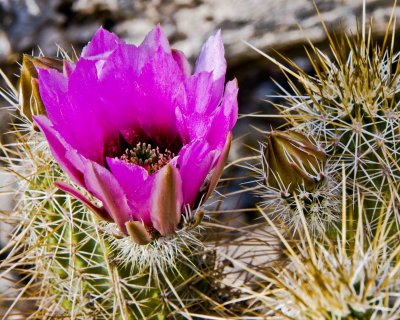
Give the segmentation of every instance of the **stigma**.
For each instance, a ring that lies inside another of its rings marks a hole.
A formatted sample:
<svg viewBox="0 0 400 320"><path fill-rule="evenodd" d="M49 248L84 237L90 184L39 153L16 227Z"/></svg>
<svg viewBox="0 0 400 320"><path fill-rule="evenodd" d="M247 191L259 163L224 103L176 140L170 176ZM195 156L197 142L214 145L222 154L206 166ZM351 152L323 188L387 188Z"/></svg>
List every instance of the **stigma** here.
<svg viewBox="0 0 400 320"><path fill-rule="evenodd" d="M171 161L176 155L169 150L165 148L162 152L158 146L154 147L150 143L146 143L138 142L136 146L131 149L127 148L119 159L124 161L128 163L138 165L144 168L148 173L150 175L159 170Z"/></svg>

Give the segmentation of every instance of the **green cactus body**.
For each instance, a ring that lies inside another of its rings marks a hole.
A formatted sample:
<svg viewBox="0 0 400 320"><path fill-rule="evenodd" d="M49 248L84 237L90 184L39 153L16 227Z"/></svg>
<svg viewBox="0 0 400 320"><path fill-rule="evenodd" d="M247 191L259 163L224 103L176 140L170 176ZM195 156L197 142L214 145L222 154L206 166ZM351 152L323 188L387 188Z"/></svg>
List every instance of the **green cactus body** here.
<svg viewBox="0 0 400 320"><path fill-rule="evenodd" d="M326 63L327 69L317 71L322 75L320 79L308 79L302 82L310 98L308 108L302 108L304 119L310 120L309 115L313 113L313 118L308 127L320 141L328 147L330 154L334 156L339 167L344 163L347 175L367 192L378 194L398 190L397 181L400 173L399 168L400 161L396 143L400 139L399 124L399 105L398 94L400 87L397 74L392 74L391 70L397 62L397 57L393 58L386 55L380 60L373 59L383 54L374 50L364 50L362 45L360 53L353 48L346 63L336 68L332 62Z"/></svg>
<svg viewBox="0 0 400 320"><path fill-rule="evenodd" d="M315 74L309 75L293 62L282 56L288 67L267 54L263 55L281 68L289 79L289 86L293 91L285 91L281 98L286 104L277 105L286 121L286 132L266 133L267 138L261 149L260 165L254 169L258 175L258 192L262 200L258 210L267 222L266 232L272 231L280 240L285 257L271 267L261 264L245 269L257 278L254 285L244 286L242 292L252 304L259 307L257 317L261 314L267 319L329 319L333 320L380 319L400 319L400 255L399 237L400 125L400 72L399 53L394 53L395 34L386 48L391 28L389 24L382 51L371 42L372 29L353 39L345 37L337 42L336 34L327 34L331 50L330 56L312 45L308 55ZM326 214L333 216L331 229L323 219ZM317 146L326 152L326 160L318 156ZM390 18L395 27L395 7ZM294 234L286 231L293 228L300 231ZM313 211L320 220L312 221ZM327 204L335 204L334 211ZM310 146L311 140L315 141L315 147Z"/></svg>
<svg viewBox="0 0 400 320"><path fill-rule="evenodd" d="M400 248L397 236L389 236L395 222L390 219L390 206L380 209L376 222L370 222L364 219L365 213L355 217L351 207L346 206L346 198L343 197L342 212L339 212L340 219L335 237L316 237L311 234L304 213L299 213L302 217L303 230L293 237L277 224L259 207L260 213L265 219L271 230L281 241L281 250L287 259L282 264L282 258L270 268L260 265L245 269L257 278L255 285L259 287L255 291L251 285L243 286L242 293L252 305L257 305L258 319L262 314L265 319L288 319L311 320L317 319L338 320L400 319L400 272ZM359 194L354 196L360 210L364 211L363 197ZM241 264L232 259L233 264Z"/></svg>

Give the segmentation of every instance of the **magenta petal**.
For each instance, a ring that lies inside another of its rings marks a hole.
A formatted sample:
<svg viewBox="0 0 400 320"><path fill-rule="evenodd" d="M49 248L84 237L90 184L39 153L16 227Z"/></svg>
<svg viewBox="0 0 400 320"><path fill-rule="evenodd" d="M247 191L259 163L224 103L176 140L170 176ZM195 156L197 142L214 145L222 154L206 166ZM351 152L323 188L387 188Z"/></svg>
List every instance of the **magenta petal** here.
<svg viewBox="0 0 400 320"><path fill-rule="evenodd" d="M214 85L211 93L212 99L211 105L215 106L218 105L222 96L225 78L226 70L226 61L224 55L224 48L221 36L220 29L216 34L210 37L203 46L201 50L200 54L197 60L195 68L195 74L206 71L212 73L214 81Z"/></svg>
<svg viewBox="0 0 400 320"><path fill-rule="evenodd" d="M183 199L183 203L186 204L194 205L198 194L199 194L201 187L212 167L215 156L216 155L205 140L197 140L182 148L179 154L178 163L182 180Z"/></svg>
<svg viewBox="0 0 400 320"><path fill-rule="evenodd" d="M192 69L190 64L182 51L175 49L171 49L173 58L174 59L184 75L188 78L191 74Z"/></svg>
<svg viewBox="0 0 400 320"><path fill-rule="evenodd" d="M34 116L34 120L46 137L53 155L56 160L67 173L75 182L81 186L84 186L84 179L81 171L78 170L79 166L79 163L72 161L66 157L66 154L73 151L72 147L69 145L53 127L51 122L46 116L42 115Z"/></svg>
<svg viewBox="0 0 400 320"><path fill-rule="evenodd" d="M75 69L75 65L74 63L67 60L64 60L63 73L68 77L72 74Z"/></svg>
<svg viewBox="0 0 400 320"><path fill-rule="evenodd" d="M137 56L137 47L125 45L121 46L112 53L107 61L103 66L101 72L99 80L98 78L97 88L94 92L98 97L100 101L97 105L99 114L101 114L101 125L104 127L107 144L107 151L112 151L111 141L115 143L115 149L119 149L117 144L119 141L119 134L122 134L128 142L137 141L137 137L143 136L138 117L138 112L134 112L137 108L136 98L138 89L135 85L141 66L144 62L136 58L133 62L131 58ZM114 154L111 152L106 152L107 157Z"/></svg>
<svg viewBox="0 0 400 320"><path fill-rule="evenodd" d="M193 113L187 116L183 114L179 108L176 111L177 124L180 135L182 140L184 144L186 144L193 140L200 139L206 137L209 130L210 124L210 116L205 115L197 113Z"/></svg>
<svg viewBox="0 0 400 320"><path fill-rule="evenodd" d="M217 105L210 105L212 95L211 97L214 82L213 84L212 74L208 72L203 72L195 74L186 81L187 103L186 109L185 111L187 116L195 112L202 114L209 114L215 109Z"/></svg>
<svg viewBox="0 0 400 320"><path fill-rule="evenodd" d="M207 140L213 148L217 148L221 149L224 147L228 133L231 131L237 120L238 114L238 104L237 100L238 88L237 79L230 81L226 84L225 92L222 103L220 108L216 112L211 122L210 129L207 136Z"/></svg>
<svg viewBox="0 0 400 320"><path fill-rule="evenodd" d="M171 145L175 140L178 135L176 123L175 110L185 104L186 99L182 73L173 59L171 55L159 50L149 62L144 66L140 75L133 85L135 89L135 110L141 127L145 134L153 140L157 145Z"/></svg>
<svg viewBox="0 0 400 320"><path fill-rule="evenodd" d="M217 162L214 167L211 173L210 179L209 180L207 193L205 197L205 200L209 199L208 198L212 193L216 187L218 183L220 177L223 171L226 161L228 157L232 139L232 135L233 134L229 133L224 147L219 156Z"/></svg>
<svg viewBox="0 0 400 320"><path fill-rule="evenodd" d="M113 220L105 210L104 208L100 208L93 204L93 203L77 190L73 187L65 183L60 181L56 181L54 184L60 189L65 192L71 195L78 200L84 205L97 215L100 218L109 222L113 222Z"/></svg>
<svg viewBox="0 0 400 320"><path fill-rule="evenodd" d="M127 163L118 159L108 158L107 162L113 175L118 181L127 196L129 208L130 207L134 220L143 221L147 225L151 225L150 210L150 196L154 179L154 176L149 176L146 170L139 166Z"/></svg>
<svg viewBox="0 0 400 320"><path fill-rule="evenodd" d="M238 83L236 79L230 81L226 84L224 96L223 100L222 105L223 112L226 117L226 119L228 126L230 132L236 123L238 116L238 103L237 99L238 91Z"/></svg>
<svg viewBox="0 0 400 320"><path fill-rule="evenodd" d="M105 209L117 224L122 232L127 233L126 229L125 222L132 220L130 210L125 193L116 179L108 170L94 162L87 161L84 174L86 186L89 191L100 200L101 200Z"/></svg>
<svg viewBox="0 0 400 320"><path fill-rule="evenodd" d="M183 109L176 110L177 123L178 129L185 143L195 139L202 138L207 134L210 124L210 117L212 112L214 112L217 105L212 105L212 95L214 83L211 72L201 72L187 79L185 86L186 88L187 101L186 105L183 105Z"/></svg>
<svg viewBox="0 0 400 320"><path fill-rule="evenodd" d="M115 49L118 45L124 42L118 38L115 34L109 32L101 27L96 31L96 32L91 40L86 47L82 51L81 57L86 58L102 58L106 54Z"/></svg>
<svg viewBox="0 0 400 320"><path fill-rule="evenodd" d="M128 75L130 80L127 79L126 82L130 82L133 76L137 76L140 72L140 70L143 66L148 60L143 59L139 59L139 50L136 46L129 44L123 43L116 48L105 60L100 62L96 62L97 74L100 81L103 81L107 79L113 79L116 81L121 81L122 77Z"/></svg>
<svg viewBox="0 0 400 320"><path fill-rule="evenodd" d="M153 30L149 32L139 47L140 50L147 53L147 57L149 58L161 48L164 52L170 52L170 48L168 40L165 35L160 26L161 25L157 25Z"/></svg>
<svg viewBox="0 0 400 320"><path fill-rule="evenodd" d="M147 35L141 44L137 47L135 51L130 54L124 54L127 58L126 65L123 69L127 68L132 68L135 70L131 74L136 76L140 73L141 69L152 60L154 56L159 54L159 52L166 54L172 61L172 56L171 51L168 40L165 36L162 30L159 25L149 33ZM130 52L128 46L133 46L125 44L119 49L124 52ZM179 66L175 63L177 68Z"/></svg>
<svg viewBox="0 0 400 320"><path fill-rule="evenodd" d="M155 178L151 195L151 218L154 228L159 231L161 235L168 235L173 233L176 229L181 219L182 201L182 184L180 175L178 169L170 164L169 163L155 174Z"/></svg>
<svg viewBox="0 0 400 320"><path fill-rule="evenodd" d="M85 103L80 103L80 95L87 90L92 90L91 83L86 81L86 75L91 71L83 67L84 71L79 66L83 61L76 64L76 68L71 77L72 86L69 86L68 79L65 75L54 70L50 70L39 69L39 82L40 94L46 109L47 114L50 121L60 134L73 148L78 150L83 156L89 159L100 163L103 161L104 147L104 140L102 127L98 125L96 114L93 109L94 105L89 105Z"/></svg>
<svg viewBox="0 0 400 320"><path fill-rule="evenodd" d="M68 77L64 74L57 71L53 69L39 69L38 74L40 94L43 101L46 107L46 111L48 116L50 120L54 123L61 120L60 109L68 108L69 101L67 97L68 87Z"/></svg>
<svg viewBox="0 0 400 320"><path fill-rule="evenodd" d="M73 163L77 170L83 173L85 169L85 165L88 160L80 154L74 149L70 149L72 150L68 150L65 154L65 158L71 162L72 163Z"/></svg>
<svg viewBox="0 0 400 320"><path fill-rule="evenodd" d="M221 36L221 31L219 30L216 34L210 37L202 47L200 54L196 62L195 73L198 73L203 71L212 72L215 80L225 76L226 70L226 61L224 55L224 48Z"/></svg>

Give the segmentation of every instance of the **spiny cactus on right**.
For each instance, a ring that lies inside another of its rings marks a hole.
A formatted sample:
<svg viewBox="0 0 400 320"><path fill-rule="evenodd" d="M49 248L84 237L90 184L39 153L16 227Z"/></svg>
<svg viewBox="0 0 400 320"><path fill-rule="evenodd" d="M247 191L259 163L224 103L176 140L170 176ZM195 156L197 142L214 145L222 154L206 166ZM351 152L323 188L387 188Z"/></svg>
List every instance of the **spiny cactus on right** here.
<svg viewBox="0 0 400 320"><path fill-rule="evenodd" d="M400 173L400 70L399 56L394 47L395 34L389 23L386 36L381 46L373 42L371 28L366 36L364 31L352 38L345 35L338 38L328 34L330 42L330 52L325 52L312 45L308 53L310 62L314 69L311 76L288 58L289 68L266 55L271 60L296 79L297 84L292 80L288 81L294 92L285 92L285 105L278 105L283 117L286 117L293 130L312 136L318 143L324 147L336 172L340 173L344 165L347 178L348 194L354 194L359 187L370 202L365 205L369 209L371 216L384 201L392 201L396 212L399 201Z"/></svg>
<svg viewBox="0 0 400 320"><path fill-rule="evenodd" d="M294 141L285 148L284 157L279 156L280 161L263 153L265 164L261 170L266 176L259 191L264 196L268 196L268 189L284 186L295 195L298 220L302 230L292 237L263 208L259 210L284 246L283 251L287 258L285 264L257 265L251 268L231 259L257 277L258 291L251 286L242 286L242 291L257 308L255 315L262 313L269 319L364 319L400 319L400 258L398 205L399 201L400 151L400 70L399 55L394 52L394 34L390 45L386 46L391 28L390 24L381 49L372 43L372 29L365 38L365 32L355 38L343 37L342 42L328 33L332 52L326 54L311 44L310 62L316 74L310 75L288 59L290 68L264 53L264 57L277 64L289 77L289 84L293 92L284 91L285 105L278 105L283 117L287 119L289 131L277 133L283 135L294 132L311 138L321 150L325 150L330 173L343 179L336 182L338 194L343 195L335 210L336 216L335 232L333 237L325 230L316 237L312 232L313 226L307 218L309 214L308 208L299 200L293 185L300 185L315 195L317 189L308 175L319 162L303 152L305 144ZM297 220L292 208L281 206L283 213L287 215L287 225ZM325 193L325 199L329 204L335 198ZM269 145L274 146L270 135L266 140ZM274 148L274 154L280 154L280 149ZM273 180L269 179L272 167ZM278 171L281 179L276 178Z"/></svg>

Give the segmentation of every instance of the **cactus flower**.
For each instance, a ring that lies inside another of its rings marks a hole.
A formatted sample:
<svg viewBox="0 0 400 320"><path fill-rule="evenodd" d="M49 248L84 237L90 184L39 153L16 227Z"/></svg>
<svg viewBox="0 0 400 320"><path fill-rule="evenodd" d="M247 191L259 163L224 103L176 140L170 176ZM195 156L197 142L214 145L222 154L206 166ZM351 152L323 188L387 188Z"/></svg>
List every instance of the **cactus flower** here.
<svg viewBox="0 0 400 320"><path fill-rule="evenodd" d="M308 138L304 135L300 133L292 131L273 131L268 134L268 138L264 156L267 169L266 176L266 183L270 186L286 193L291 193L296 190L299 186L304 186L305 191L311 191L324 179L324 169L326 161L326 154L321 150Z"/></svg>
<svg viewBox="0 0 400 320"><path fill-rule="evenodd" d="M74 182L88 191L102 202L103 207L97 207L70 185L59 183L59 187L77 198L106 220L115 222L123 234L130 235L138 244L145 244L160 236L171 235L177 229L186 208L194 208L207 198L214 188L220 175L230 147L231 131L237 119L237 95L238 89L236 80L229 81L224 87L226 68L223 43L219 32L209 38L202 48L193 72L190 65L182 52L170 48L168 41L159 26L150 32L139 46L125 43L115 35L100 28L86 47L76 63L65 63L63 71L37 66L40 94L46 113L34 116L34 120L46 137L54 157Z"/></svg>

